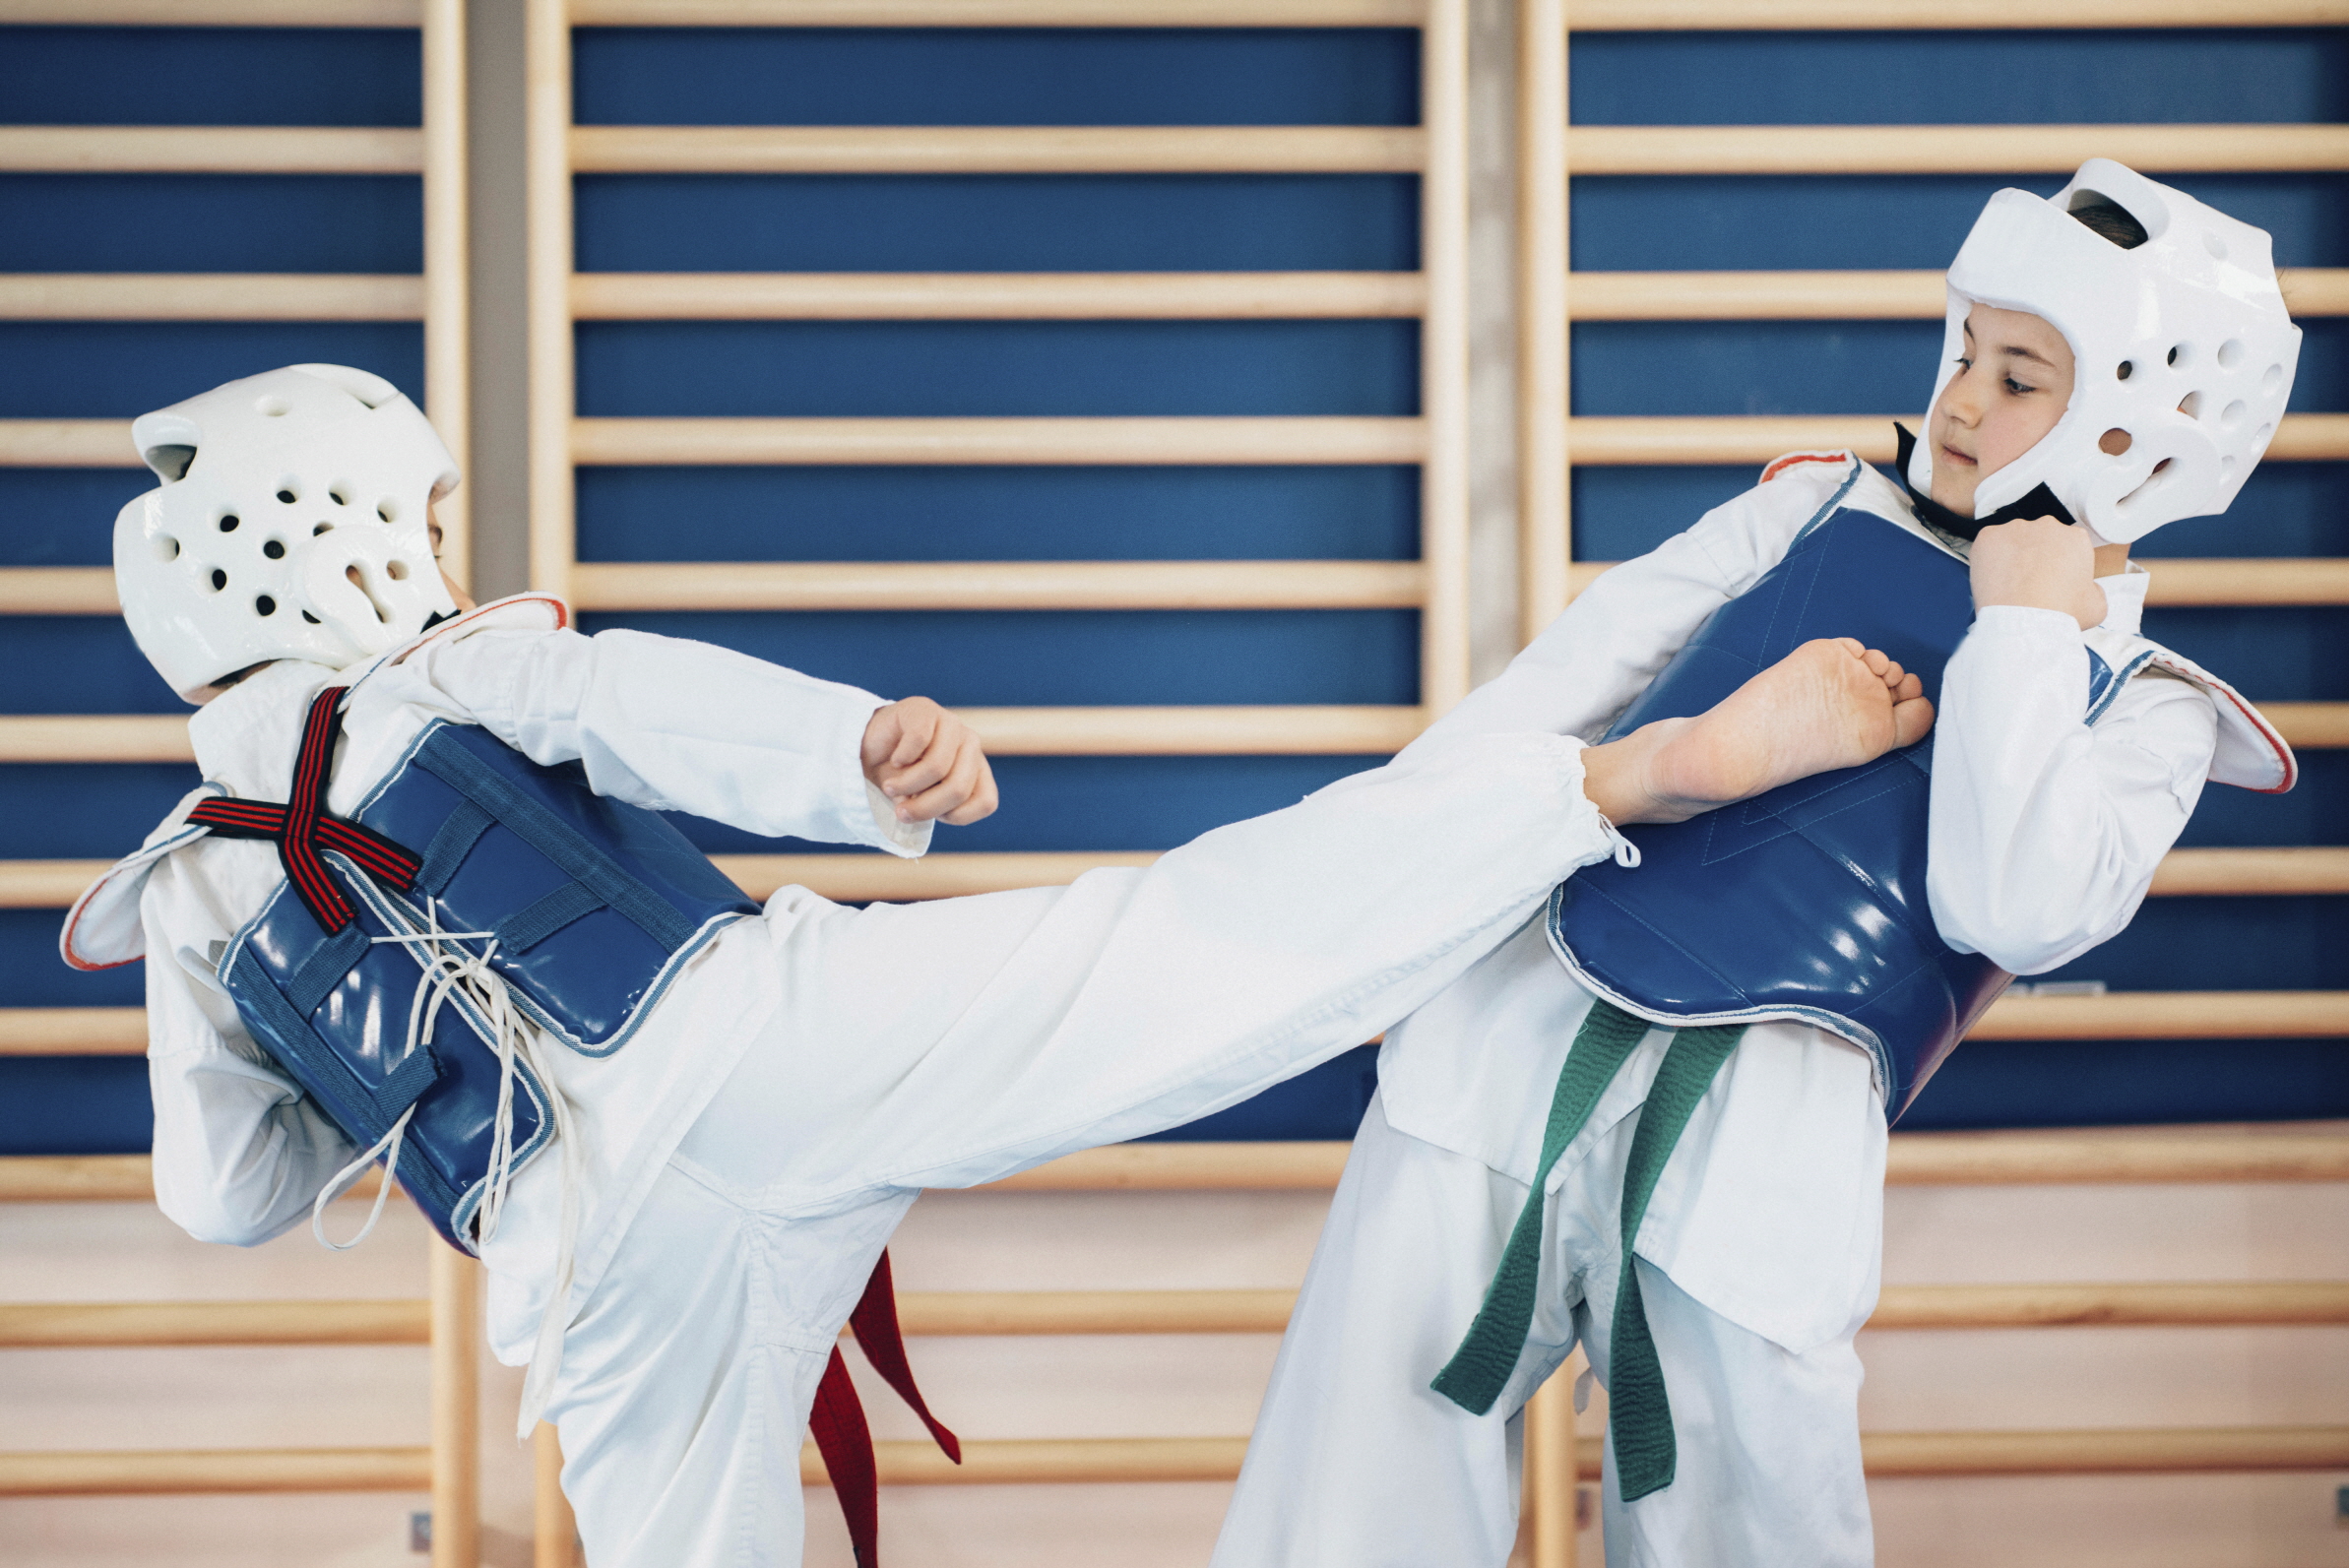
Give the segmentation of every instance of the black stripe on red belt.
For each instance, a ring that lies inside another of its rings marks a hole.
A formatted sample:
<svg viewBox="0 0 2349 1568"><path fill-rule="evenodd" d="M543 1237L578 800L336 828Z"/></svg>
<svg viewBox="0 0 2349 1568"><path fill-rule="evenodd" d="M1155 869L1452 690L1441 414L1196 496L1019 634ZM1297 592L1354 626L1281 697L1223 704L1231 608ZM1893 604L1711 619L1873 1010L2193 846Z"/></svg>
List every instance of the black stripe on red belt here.
<svg viewBox="0 0 2349 1568"><path fill-rule="evenodd" d="M819 1383L808 1423L847 1524L858 1568L877 1568L877 1467L864 1412L839 1348L835 1347ZM952 1463L961 1464L960 1440L930 1412L915 1382L905 1350L896 1308L890 1259L884 1249L849 1321L857 1342L868 1361L917 1413Z"/></svg>
<svg viewBox="0 0 2349 1568"><path fill-rule="evenodd" d="M412 888L421 866L419 857L396 842L361 825L328 815L323 802L339 721L337 708L348 688L336 686L321 692L308 711L294 771L290 801L282 804L223 797L205 800L189 814L189 822L210 828L216 836L276 841L283 865L296 894L327 935L336 934L353 921L355 914L328 874L322 851L334 848L378 881L403 891Z"/></svg>

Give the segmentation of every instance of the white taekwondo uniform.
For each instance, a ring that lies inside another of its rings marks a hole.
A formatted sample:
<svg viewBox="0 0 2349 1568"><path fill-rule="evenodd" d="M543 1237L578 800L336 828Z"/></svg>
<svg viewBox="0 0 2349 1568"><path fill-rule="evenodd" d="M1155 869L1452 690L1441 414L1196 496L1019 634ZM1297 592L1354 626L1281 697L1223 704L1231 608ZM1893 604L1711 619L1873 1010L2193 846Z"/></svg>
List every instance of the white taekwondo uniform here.
<svg viewBox="0 0 2349 1568"><path fill-rule="evenodd" d="M1564 972L1538 918L1386 1036L1378 1094L1363 1125L1277 1364L1216 1557L1215 1568L1500 1568L1515 1537L1522 1404L1581 1342L1607 1382L1625 1159L1670 1033L1650 1031L1550 1174L1538 1301L1524 1353L1491 1412L1478 1417L1429 1388L1475 1318L1538 1163L1554 1084L1593 998ZM1636 1238L1642 1292L1668 1388L1679 1461L1674 1484L1623 1507L1608 1453L1604 1522L1610 1568L1848 1568L1873 1560L1855 1407L1863 1373L1852 1341L1877 1299L1887 1125L1868 1055L1821 1030L1781 1021L1751 1026L1694 1112L1662 1173ZM2130 679L2091 729L2087 644L2074 619L2052 610L1988 607L1947 665L1936 723L1930 811L1929 899L1943 940L2023 975L2060 967L2125 928L2200 795L2217 745L2220 716L2202 687L2153 672ZM1508 667L1414 743L1438 747L1467 732L1544 730L1596 739L1719 606L1754 586L1854 473L1849 454L1800 454L1771 466L1762 481L1652 552L1605 573ZM1864 468L1841 501L1927 536L1896 485ZM2149 576L2136 566L2106 579L2107 632L2135 634Z"/></svg>
<svg viewBox="0 0 2349 1568"><path fill-rule="evenodd" d="M1215 831L1146 869L1098 869L1069 886L857 910L789 887L703 949L623 1048L600 1061L549 1048L585 1147L570 1330L549 1407L567 1453L565 1477L594 1568L797 1564L802 1546L799 1446L819 1375L887 1237L923 1187L979 1184L1070 1151L1162 1129L1221 1108L1370 1037L1442 990L1538 909L1554 883L1621 843L1582 793L1581 742L1555 735L1461 732L1268 816ZM487 607L368 667L272 664L196 713L190 728L204 777L248 799L286 800L306 705L329 683L352 681L327 809L348 816L431 720L472 721L543 765L578 760L598 792L749 829L914 853L929 835L897 827L860 776L859 737L881 699L702 645L616 631L591 639L556 629L560 605L529 598ZM272 844L211 837L124 870L147 876L132 921L129 882L80 908L67 949L90 963L147 952L158 1201L197 1237L254 1244L293 1225L354 1150L249 1037L214 970L225 946L284 879ZM564 1165L556 1149L517 1173L502 1225L487 1246L492 1347L510 1364L527 1361L557 1253Z"/></svg>

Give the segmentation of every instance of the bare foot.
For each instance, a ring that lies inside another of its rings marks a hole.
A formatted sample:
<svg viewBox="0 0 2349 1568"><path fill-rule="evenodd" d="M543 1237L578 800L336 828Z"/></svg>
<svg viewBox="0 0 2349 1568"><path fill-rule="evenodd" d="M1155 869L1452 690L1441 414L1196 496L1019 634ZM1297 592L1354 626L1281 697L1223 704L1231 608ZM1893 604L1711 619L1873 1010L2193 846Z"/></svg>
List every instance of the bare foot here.
<svg viewBox="0 0 2349 1568"><path fill-rule="evenodd" d="M1809 641L1750 680L1703 716L1653 722L1617 742L1585 751L1586 794L1615 823L1676 822L1814 774L1856 766L1924 737L1935 719L1918 678L1879 652L1847 638Z"/></svg>

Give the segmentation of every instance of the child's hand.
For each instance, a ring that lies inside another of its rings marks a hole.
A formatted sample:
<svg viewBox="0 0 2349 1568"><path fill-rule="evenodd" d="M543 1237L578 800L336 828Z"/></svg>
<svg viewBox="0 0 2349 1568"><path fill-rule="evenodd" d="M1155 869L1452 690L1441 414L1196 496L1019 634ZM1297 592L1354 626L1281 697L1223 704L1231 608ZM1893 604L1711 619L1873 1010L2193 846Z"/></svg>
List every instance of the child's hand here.
<svg viewBox="0 0 2349 1568"><path fill-rule="evenodd" d="M1973 542L1970 564L1972 592L1977 608L2005 605L2046 608L2072 615L2084 630L2100 624L2109 612L2104 594L2095 581L2095 549L2088 530L2046 517L1984 528Z"/></svg>
<svg viewBox="0 0 2349 1568"><path fill-rule="evenodd" d="M894 802L900 822L942 820L951 825L966 825L990 815L999 803L996 786L979 738L964 721L928 698L913 697L881 708L872 715L861 739L861 759L865 777Z"/></svg>

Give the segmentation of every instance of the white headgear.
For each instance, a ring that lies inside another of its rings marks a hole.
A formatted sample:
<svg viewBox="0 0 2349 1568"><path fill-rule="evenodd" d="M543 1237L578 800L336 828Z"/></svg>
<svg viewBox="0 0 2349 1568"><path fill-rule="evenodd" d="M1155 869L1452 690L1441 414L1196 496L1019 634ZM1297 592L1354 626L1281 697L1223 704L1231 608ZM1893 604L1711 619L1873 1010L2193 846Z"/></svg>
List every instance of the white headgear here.
<svg viewBox="0 0 2349 1568"><path fill-rule="evenodd" d="M115 525L114 559L118 596L137 645L174 689L190 700L222 677L260 661L289 657L343 668L417 635L433 615L456 613L430 548L427 508L459 481L456 463L420 411L387 380L349 367L305 363L239 380L136 419L131 430L138 451L162 483L122 508Z"/></svg>
<svg viewBox="0 0 2349 1568"><path fill-rule="evenodd" d="M2074 517L2107 542L2132 542L2168 521L2225 511L2268 445L2293 383L2300 342L2277 285L2268 234L2106 158L2084 162L2064 189L2046 201L2012 188L1993 195L1948 270L1948 312L1943 362L1934 390L1936 404L1965 349L1964 319L1975 302L2038 315L2060 330L2075 355L2073 391L2061 422L2022 456L1980 480L1973 515L1985 518L2045 482ZM2146 242L2125 249L2068 215L2101 202L2118 205L2144 226ZM1931 493L1933 442L1917 443L1907 476L1918 493ZM2118 456L2102 450L2100 440L2117 429L2130 438Z"/></svg>

